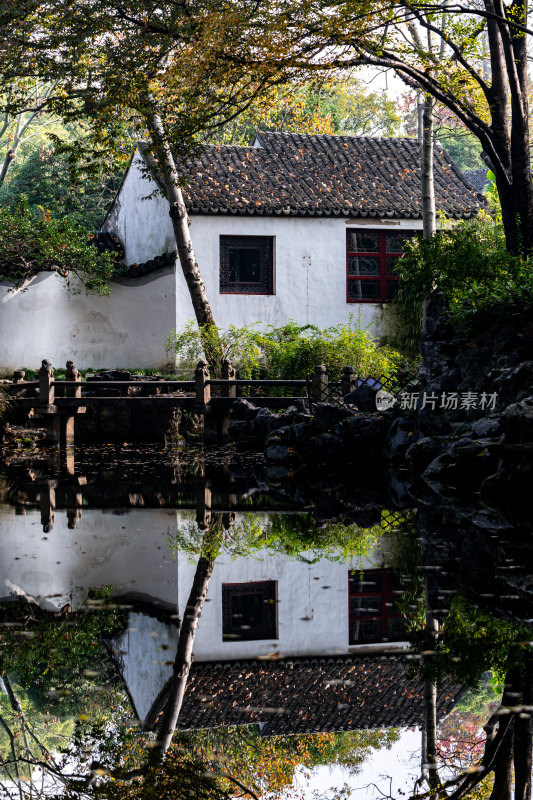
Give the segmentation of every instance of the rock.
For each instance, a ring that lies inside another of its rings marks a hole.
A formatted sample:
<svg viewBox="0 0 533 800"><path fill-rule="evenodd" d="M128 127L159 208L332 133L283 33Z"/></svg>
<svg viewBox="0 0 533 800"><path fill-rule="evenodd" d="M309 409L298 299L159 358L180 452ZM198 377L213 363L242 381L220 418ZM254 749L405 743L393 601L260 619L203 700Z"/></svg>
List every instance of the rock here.
<svg viewBox="0 0 533 800"><path fill-rule="evenodd" d="M479 438L498 437L501 432L500 415L491 415L487 417L483 417L471 424L472 430L475 436Z"/></svg>
<svg viewBox="0 0 533 800"><path fill-rule="evenodd" d="M306 459L318 462L330 462L341 458L345 458L347 454L346 444L343 438L329 433L325 433L307 440L304 451Z"/></svg>
<svg viewBox="0 0 533 800"><path fill-rule="evenodd" d="M452 494L470 494L478 490L483 479L496 472L498 464L498 458L489 451L484 443L465 438L449 442L444 452L428 465L422 476L425 482L436 492L445 496Z"/></svg>
<svg viewBox="0 0 533 800"><path fill-rule="evenodd" d="M341 423L342 430L346 437L348 444L352 447L356 445L371 447L374 455L377 455L376 450L381 450L385 440L390 421L389 417L382 414L375 413L371 414L359 413ZM354 458L360 457L361 452L354 452Z"/></svg>
<svg viewBox="0 0 533 800"><path fill-rule="evenodd" d="M294 450L294 449L277 437L272 437L267 443L265 450L265 457L270 461L278 463L282 463L291 462L298 459L298 457Z"/></svg>
<svg viewBox="0 0 533 800"><path fill-rule="evenodd" d="M245 399L239 398L232 403L231 407L232 415L232 419L239 420L249 420L255 417L259 410L257 406Z"/></svg>
<svg viewBox="0 0 533 800"><path fill-rule="evenodd" d="M501 423L506 435L506 439L511 442L529 442L533 441L533 395L522 400L507 407L502 414Z"/></svg>
<svg viewBox="0 0 533 800"><path fill-rule="evenodd" d="M407 463L414 469L418 471L424 470L442 451L444 446L443 440L439 438L429 437L424 437L411 444L407 450L405 455Z"/></svg>
<svg viewBox="0 0 533 800"><path fill-rule="evenodd" d="M323 433L334 427L334 425L354 415L353 411L342 406L337 406L323 403L319 403L315 405L314 414L314 419L316 428L318 432Z"/></svg>
<svg viewBox="0 0 533 800"><path fill-rule="evenodd" d="M500 403L507 404L521 401L533 393L533 361L526 361L515 367L507 368L491 374L498 389L499 398Z"/></svg>
<svg viewBox="0 0 533 800"><path fill-rule="evenodd" d="M344 397L344 404L355 405L360 411L369 412L376 411L377 407L376 402L376 396L379 386L371 386L366 383L362 383L362 384Z"/></svg>
<svg viewBox="0 0 533 800"><path fill-rule="evenodd" d="M413 421L401 417L397 417L393 422L388 431L386 443L386 457L391 460L399 460L404 458L407 449L413 441Z"/></svg>
<svg viewBox="0 0 533 800"><path fill-rule="evenodd" d="M252 420L235 420L231 419L229 428L230 432L230 437L232 441L238 441L252 436L254 432L254 425Z"/></svg>

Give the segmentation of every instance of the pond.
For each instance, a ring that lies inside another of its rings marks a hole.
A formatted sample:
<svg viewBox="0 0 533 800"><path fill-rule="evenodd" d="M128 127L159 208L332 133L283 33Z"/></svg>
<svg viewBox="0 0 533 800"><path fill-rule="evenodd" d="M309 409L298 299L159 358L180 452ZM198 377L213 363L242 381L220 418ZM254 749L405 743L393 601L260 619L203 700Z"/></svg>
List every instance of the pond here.
<svg viewBox="0 0 533 800"><path fill-rule="evenodd" d="M533 586L530 535L472 497L441 496L402 469L376 472L361 464L291 468L267 464L262 456L221 447L209 451L153 446L106 445L58 451L12 451L0 471L0 759L0 796L7 798L290 798L477 797L530 797L533 670L531 634Z"/></svg>

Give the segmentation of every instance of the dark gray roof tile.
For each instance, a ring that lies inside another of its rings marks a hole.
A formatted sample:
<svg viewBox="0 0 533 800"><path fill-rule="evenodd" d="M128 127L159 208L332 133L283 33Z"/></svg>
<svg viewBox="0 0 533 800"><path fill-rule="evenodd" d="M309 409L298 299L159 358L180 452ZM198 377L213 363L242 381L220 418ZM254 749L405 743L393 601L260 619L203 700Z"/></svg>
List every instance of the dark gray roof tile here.
<svg viewBox="0 0 533 800"><path fill-rule="evenodd" d="M402 138L386 139L363 137L270 133L258 134L259 147L207 146L187 164L187 185L184 190L189 213L220 214L353 216L421 218L420 149L417 140ZM473 217L485 203L452 160L441 147L435 146L434 167L437 210L453 218ZM146 153L146 146L141 144L141 151Z"/></svg>

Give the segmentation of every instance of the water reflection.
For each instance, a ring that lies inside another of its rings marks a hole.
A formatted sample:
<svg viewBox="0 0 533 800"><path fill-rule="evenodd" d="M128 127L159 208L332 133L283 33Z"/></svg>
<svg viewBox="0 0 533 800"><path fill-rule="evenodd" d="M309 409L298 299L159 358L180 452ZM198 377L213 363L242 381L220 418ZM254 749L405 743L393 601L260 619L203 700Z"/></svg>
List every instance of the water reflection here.
<svg viewBox="0 0 533 800"><path fill-rule="evenodd" d="M406 475L370 476L346 469L342 475L311 473L295 475L221 453L211 463L147 450L118 453L110 447L58 464L55 457L31 464L22 459L6 468L0 517L2 619L0 705L1 790L4 797L221 797L312 796L312 785L302 781L305 770L317 777L320 765L334 765L337 797L349 797L352 789L378 781L380 793L459 798L478 791L504 798L514 779L516 798L530 794L532 683L528 585L531 565L504 520L488 529L484 509L441 506L408 489ZM397 762L416 730L419 749L400 785ZM376 750L382 753L379 774L367 775ZM322 798L330 785L323 775Z"/></svg>

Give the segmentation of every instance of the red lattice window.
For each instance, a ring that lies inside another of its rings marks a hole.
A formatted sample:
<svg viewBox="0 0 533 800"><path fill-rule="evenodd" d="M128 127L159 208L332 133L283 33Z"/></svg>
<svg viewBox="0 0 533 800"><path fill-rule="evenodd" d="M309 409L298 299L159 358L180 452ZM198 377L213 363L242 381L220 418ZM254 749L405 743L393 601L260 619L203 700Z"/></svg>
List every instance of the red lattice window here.
<svg viewBox="0 0 533 800"><path fill-rule="evenodd" d="M393 573L389 570L366 570L362 572L349 572L349 644L355 644L402 640L405 635L405 625L396 603L403 593Z"/></svg>
<svg viewBox="0 0 533 800"><path fill-rule="evenodd" d="M360 230L351 228L347 233L347 302L384 302L392 300L398 288L398 275L396 271L397 263L403 252L403 246L414 232Z"/></svg>

